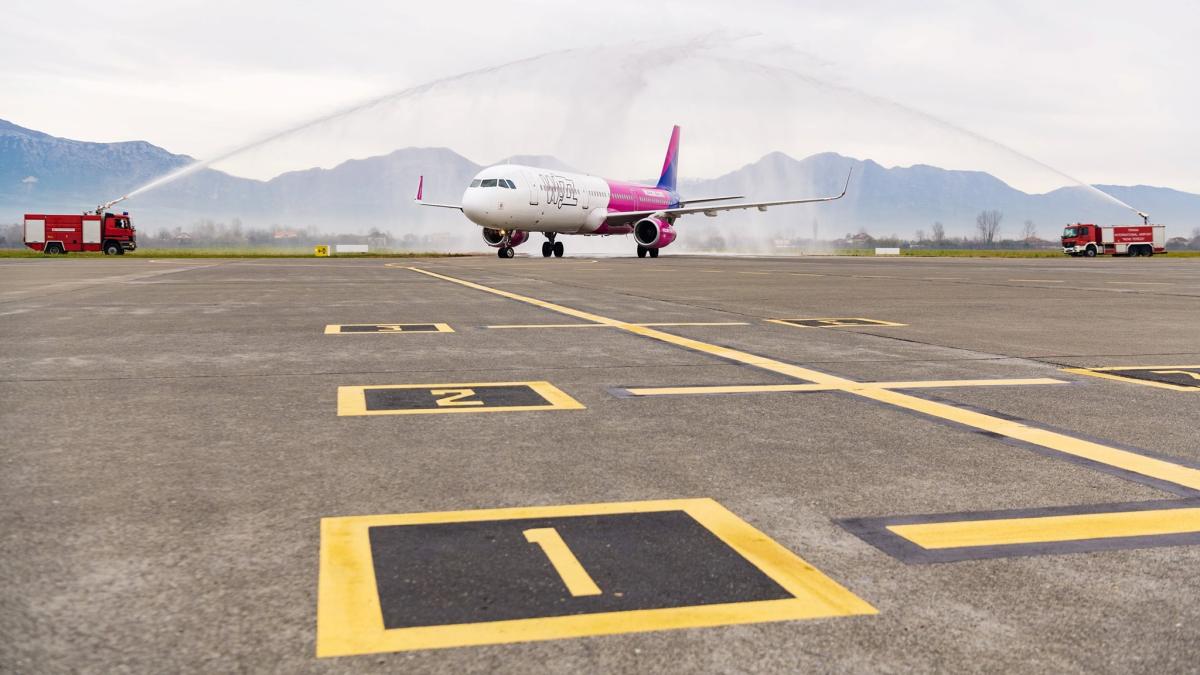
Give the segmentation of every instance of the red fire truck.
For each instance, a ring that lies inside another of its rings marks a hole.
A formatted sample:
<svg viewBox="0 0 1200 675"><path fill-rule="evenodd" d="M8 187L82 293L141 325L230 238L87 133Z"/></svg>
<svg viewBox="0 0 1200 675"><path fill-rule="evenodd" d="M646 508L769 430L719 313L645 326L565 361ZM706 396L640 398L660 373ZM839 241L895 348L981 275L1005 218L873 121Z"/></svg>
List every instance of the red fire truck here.
<svg viewBox="0 0 1200 675"><path fill-rule="evenodd" d="M28 247L46 254L64 254L68 252L103 251L107 255L120 255L136 249L136 230L131 224L128 211L119 215L104 212L95 214L69 215L26 214L24 218L24 242Z"/></svg>
<svg viewBox="0 0 1200 675"><path fill-rule="evenodd" d="M1165 226L1147 224L1137 226L1098 226L1094 224L1080 224L1070 225L1065 228L1062 235L1063 252L1067 255L1092 257L1102 254L1136 256L1149 256L1159 253L1166 253L1165 244Z"/></svg>

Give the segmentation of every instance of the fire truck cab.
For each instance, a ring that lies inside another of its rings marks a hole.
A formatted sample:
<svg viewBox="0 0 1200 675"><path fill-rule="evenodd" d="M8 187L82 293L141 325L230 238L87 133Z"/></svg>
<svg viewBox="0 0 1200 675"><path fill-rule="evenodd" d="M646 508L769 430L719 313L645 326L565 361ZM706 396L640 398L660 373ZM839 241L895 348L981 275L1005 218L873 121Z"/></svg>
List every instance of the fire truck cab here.
<svg viewBox="0 0 1200 675"><path fill-rule="evenodd" d="M107 255L120 255L137 248L136 230L132 225L128 212L117 214L105 212L100 214L66 215L28 214L24 215L24 242L29 248L48 254L64 254L69 252L102 251Z"/></svg>

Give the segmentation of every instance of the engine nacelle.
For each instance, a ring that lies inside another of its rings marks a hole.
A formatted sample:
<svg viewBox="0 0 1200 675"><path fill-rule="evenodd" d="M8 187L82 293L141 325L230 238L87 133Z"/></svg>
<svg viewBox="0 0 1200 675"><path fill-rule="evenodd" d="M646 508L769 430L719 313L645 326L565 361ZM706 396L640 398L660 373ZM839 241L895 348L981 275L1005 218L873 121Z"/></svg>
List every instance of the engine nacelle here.
<svg viewBox="0 0 1200 675"><path fill-rule="evenodd" d="M658 218L646 218L637 222L634 227L634 237L637 243L645 248L656 249L665 247L675 240L676 234L668 221Z"/></svg>
<svg viewBox="0 0 1200 675"><path fill-rule="evenodd" d="M519 230L501 230L490 228L484 228L482 231L483 238L486 244L492 247L499 248L507 246L512 247L518 246L528 239L528 232Z"/></svg>

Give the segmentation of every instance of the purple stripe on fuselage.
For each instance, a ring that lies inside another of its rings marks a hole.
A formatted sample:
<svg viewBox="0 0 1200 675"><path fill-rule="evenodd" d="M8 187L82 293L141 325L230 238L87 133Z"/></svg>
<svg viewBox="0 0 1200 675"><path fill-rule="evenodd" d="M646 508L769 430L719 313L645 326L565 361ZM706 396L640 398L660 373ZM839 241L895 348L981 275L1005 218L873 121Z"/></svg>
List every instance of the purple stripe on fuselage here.
<svg viewBox="0 0 1200 675"><path fill-rule="evenodd" d="M679 201L677 193L655 187L606 179L610 196L607 210L612 213L665 209L678 207ZM606 223L596 230L593 234L629 234L632 230L632 224L619 225L613 226Z"/></svg>

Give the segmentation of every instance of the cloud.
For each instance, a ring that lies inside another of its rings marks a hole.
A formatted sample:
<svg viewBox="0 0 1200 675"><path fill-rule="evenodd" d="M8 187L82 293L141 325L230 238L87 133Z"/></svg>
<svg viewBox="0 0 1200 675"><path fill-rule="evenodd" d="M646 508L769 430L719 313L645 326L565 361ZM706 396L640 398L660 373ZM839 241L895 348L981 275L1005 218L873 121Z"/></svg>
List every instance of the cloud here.
<svg viewBox="0 0 1200 675"><path fill-rule="evenodd" d="M727 34L766 33L750 58L773 55L809 75L905 103L999 140L1090 182L1163 184L1200 192L1199 140L1189 115L1200 102L1190 65L1200 61L1200 45L1189 33L1197 11L1184 2L1119 3L1114 1L1047 3L828 3L741 2L734 13L726 2L670 0L653 6L622 0L570 9L539 2L413 3L355 2L327 5L266 0L254 3L195 0L152 6L130 0L96 3L69 0L50 4L17 1L0 27L0 82L7 95L1 116L59 135L91 140L145 139L175 151L207 158L238 143L374 96L461 72L569 48L590 48L607 57L571 72L549 63L513 93L494 95L486 82L477 83L478 98L444 95L439 104L459 107L391 120L430 125L406 138L392 127L378 130L379 143L447 144L485 162L516 153L572 154L571 163L601 171L635 174L660 151L658 138L673 119L693 118L685 146L685 173L731 168L764 150L835 150L892 163L935 162L960 168L992 168L977 147L900 118L856 108L839 117L836 106L851 106L820 92L754 90L708 66L666 60L631 65L612 55L687 41L721 27ZM262 172L327 163L340 138L312 139L322 152L300 152L293 167L262 158ZM340 130L344 158L375 150L367 127ZM518 125L544 124L537 104L576 116L540 137ZM1045 179L1036 171L1008 165L998 172L1015 183L1040 184ZM478 123L479 115L509 105L504 126ZM731 129L720 120L752 120L755 130ZM616 101L645 81L638 101ZM231 167L253 175L254 165Z"/></svg>

